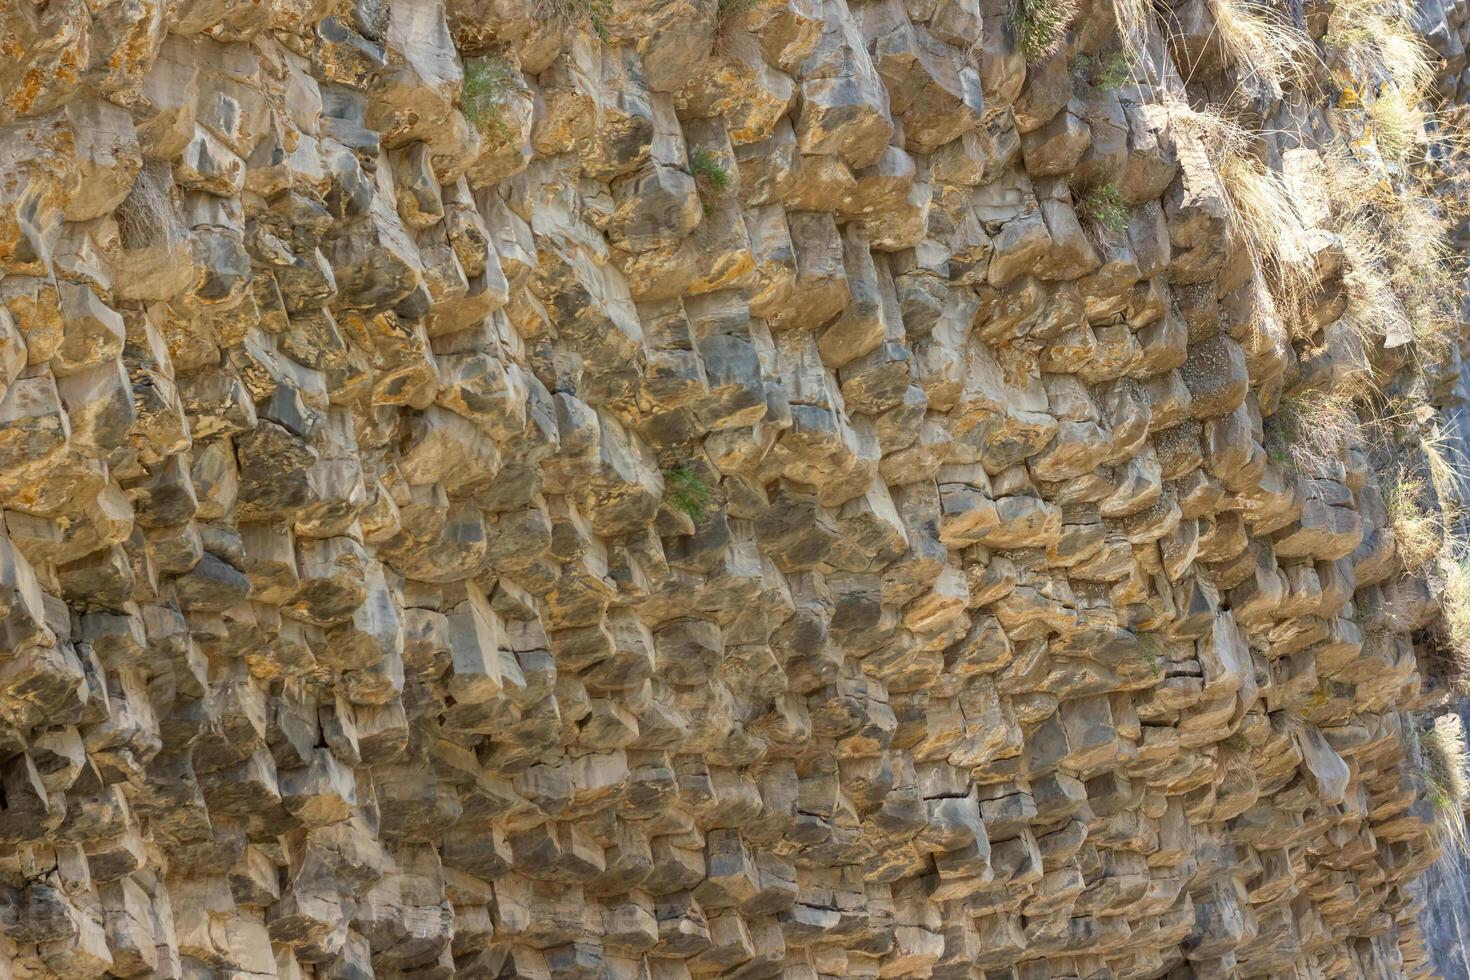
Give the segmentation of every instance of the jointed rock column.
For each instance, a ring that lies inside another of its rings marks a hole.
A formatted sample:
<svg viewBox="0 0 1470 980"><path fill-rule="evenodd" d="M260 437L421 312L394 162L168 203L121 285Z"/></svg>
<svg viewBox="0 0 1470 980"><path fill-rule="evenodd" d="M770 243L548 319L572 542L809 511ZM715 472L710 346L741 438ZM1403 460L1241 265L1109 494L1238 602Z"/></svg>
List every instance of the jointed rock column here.
<svg viewBox="0 0 1470 980"><path fill-rule="evenodd" d="M1407 555L1390 477L1418 472L1461 363L1460 309L1424 281L1452 256L1435 250L1459 165L1413 113L1459 88L1419 89L1367 55L1410 22L1390 5L1357 34L1359 7L1197 0L1161 5L980 0L43 0L0 9L0 975L19 978L729 980L1416 976L1428 969L1407 885L1440 851L1417 731L1444 691L1446 564ZM1415 23L1459 72L1465 11L1428 2ZM1284 34L1278 60L1235 42L1258 21ZM1421 243L1432 261L1361 238L1364 227ZM1408 130L1387 125L1392 97L1407 105ZM1421 480L1414 506L1445 506Z"/></svg>

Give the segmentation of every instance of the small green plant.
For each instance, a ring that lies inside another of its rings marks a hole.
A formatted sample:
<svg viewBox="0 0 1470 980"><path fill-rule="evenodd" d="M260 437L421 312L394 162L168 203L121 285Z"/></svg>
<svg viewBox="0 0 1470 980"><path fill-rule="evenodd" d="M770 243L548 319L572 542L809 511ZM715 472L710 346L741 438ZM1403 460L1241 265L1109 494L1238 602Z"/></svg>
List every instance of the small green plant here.
<svg viewBox="0 0 1470 980"><path fill-rule="evenodd" d="M701 148L694 151L689 158L689 169L702 195L716 196L726 191L732 182L730 173L713 153L706 149ZM706 197L703 202L704 211L707 215L711 209L711 203Z"/></svg>
<svg viewBox="0 0 1470 980"><path fill-rule="evenodd" d="M1099 226L1106 228L1116 235L1122 235L1127 231L1128 212L1119 189L1112 183L1090 187L1082 197L1078 206L1084 218Z"/></svg>
<svg viewBox="0 0 1470 980"><path fill-rule="evenodd" d="M734 56L738 58L749 57L750 46L736 43L740 40L754 40L748 29L751 23L744 15L760 6L765 0L719 0L717 5L712 49L717 56Z"/></svg>
<svg viewBox="0 0 1470 980"><path fill-rule="evenodd" d="M731 180L729 172L709 150L697 149L690 158L690 173L701 185L722 193L730 186Z"/></svg>
<svg viewBox="0 0 1470 980"><path fill-rule="evenodd" d="M1078 57L1074 69L1076 76L1093 84L1102 90L1114 90L1128 83L1132 77L1132 69L1126 57L1120 52L1115 52L1105 59L1084 55Z"/></svg>
<svg viewBox="0 0 1470 980"><path fill-rule="evenodd" d="M1132 80L1132 69L1126 57L1120 52L1114 52L1104 63L1097 77L1097 85L1104 90L1118 89Z"/></svg>
<svg viewBox="0 0 1470 980"><path fill-rule="evenodd" d="M605 43L610 43L610 36L605 23L605 17L610 11L610 0L582 0L583 5L585 6L588 18L597 36Z"/></svg>
<svg viewBox="0 0 1470 980"><path fill-rule="evenodd" d="M1011 15L1012 25L1016 31L1018 50L1030 62L1041 60L1056 52L1065 40L1066 33L1076 13L1076 0L1016 0Z"/></svg>
<svg viewBox="0 0 1470 980"><path fill-rule="evenodd" d="M1242 732L1237 731L1219 742L1220 746L1225 749L1233 753L1243 753L1249 749L1249 744Z"/></svg>
<svg viewBox="0 0 1470 980"><path fill-rule="evenodd" d="M1151 634L1138 635L1137 655L1139 663L1146 667L1155 678L1161 677L1168 650L1167 646L1158 636Z"/></svg>
<svg viewBox="0 0 1470 980"><path fill-rule="evenodd" d="M710 487L693 469L680 465L664 471L665 499L672 508L688 516L691 520L698 522L704 517L710 501Z"/></svg>
<svg viewBox="0 0 1470 980"><path fill-rule="evenodd" d="M505 60L493 57L466 62L460 96L460 106L466 118L482 135L492 134L503 140L510 140L513 134L503 112L504 102L510 92L520 90L521 82L516 70Z"/></svg>

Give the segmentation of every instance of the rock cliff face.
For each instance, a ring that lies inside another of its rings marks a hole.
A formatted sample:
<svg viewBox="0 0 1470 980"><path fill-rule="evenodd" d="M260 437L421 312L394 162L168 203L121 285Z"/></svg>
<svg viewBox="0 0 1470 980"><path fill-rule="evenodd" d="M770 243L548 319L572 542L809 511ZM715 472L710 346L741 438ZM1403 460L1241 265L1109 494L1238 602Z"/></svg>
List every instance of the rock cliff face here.
<svg viewBox="0 0 1470 980"><path fill-rule="evenodd" d="M0 15L0 977L618 980L898 978L1392 977L1429 969L1410 884L1438 855L1443 793L1420 773L1422 712L1443 701L1459 597L1438 495L1435 419L1461 365L1461 320L1444 219L1456 198L1456 140L1422 108L1457 94L1464 12L1316 0L1275 9L1243 0L1053 2L974 0L12 0ZM1411 23L1446 59L1432 87Z"/></svg>

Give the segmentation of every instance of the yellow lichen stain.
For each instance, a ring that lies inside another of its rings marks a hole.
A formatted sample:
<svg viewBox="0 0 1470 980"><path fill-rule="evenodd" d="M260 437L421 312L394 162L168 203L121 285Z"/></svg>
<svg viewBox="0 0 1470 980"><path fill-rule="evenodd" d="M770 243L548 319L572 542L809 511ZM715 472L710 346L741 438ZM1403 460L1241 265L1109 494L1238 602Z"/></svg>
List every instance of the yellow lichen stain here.
<svg viewBox="0 0 1470 980"><path fill-rule="evenodd" d="M41 72L40 68L31 68L26 73L15 93L8 101L8 105L18 113L23 114L29 111L39 97L42 91Z"/></svg>

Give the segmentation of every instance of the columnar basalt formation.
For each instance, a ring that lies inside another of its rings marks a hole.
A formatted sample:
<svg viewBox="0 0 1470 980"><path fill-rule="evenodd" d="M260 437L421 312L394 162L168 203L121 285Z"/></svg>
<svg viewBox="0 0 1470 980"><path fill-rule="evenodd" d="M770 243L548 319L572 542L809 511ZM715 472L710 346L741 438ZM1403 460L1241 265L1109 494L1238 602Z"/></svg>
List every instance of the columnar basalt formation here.
<svg viewBox="0 0 1470 980"><path fill-rule="evenodd" d="M994 0L19 0L0 9L0 959L13 977L629 980L879 978L1393 977L1429 969L1407 885L1440 852L1415 731L1442 688L1441 574L1397 543L1385 475L1413 466L1461 364L1459 317L1429 333L1416 287L1342 215L1362 202L1329 192L1344 172L1396 203L1454 158L1413 126L1408 148L1390 144L1395 77L1359 63L1329 0L1272 8L1243 1L1013 3ZM1413 22L1447 60L1440 97L1457 94L1464 9L1428 7ZM1242 15L1300 37L1289 72L1228 43ZM1276 187L1277 220L1292 234L1264 234L1249 188ZM1322 436L1312 401L1342 397L1352 426Z"/></svg>

